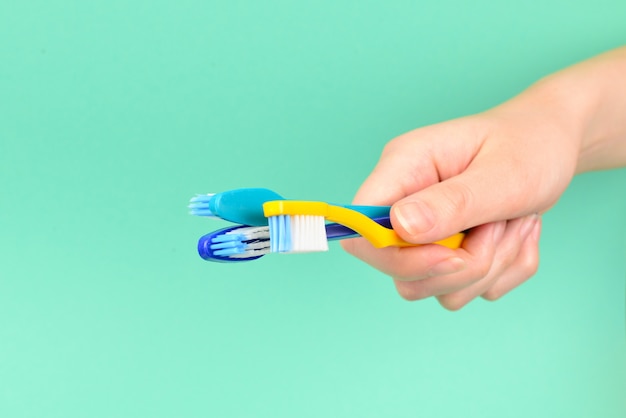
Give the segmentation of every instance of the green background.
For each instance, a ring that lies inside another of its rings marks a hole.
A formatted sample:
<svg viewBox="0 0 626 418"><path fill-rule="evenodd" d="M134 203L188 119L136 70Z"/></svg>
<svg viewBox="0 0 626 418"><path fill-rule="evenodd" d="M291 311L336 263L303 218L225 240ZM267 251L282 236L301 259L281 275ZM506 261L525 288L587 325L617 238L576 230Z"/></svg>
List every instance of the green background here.
<svg viewBox="0 0 626 418"><path fill-rule="evenodd" d="M385 142L409 129L486 109L514 95L541 76L626 42L626 3L622 0L436 1L136 1L0 1L0 417L622 417L626 414L625 303L626 255L626 169L577 177L554 210L545 216L540 270L534 279L496 303L477 300L459 312L449 313L432 300L409 303L399 298L388 278L345 254L336 243L329 253L271 257L240 265L207 263L196 256L196 238L223 224L186 215L186 204L191 195L250 186L268 187L290 197L347 202L374 165Z"/></svg>

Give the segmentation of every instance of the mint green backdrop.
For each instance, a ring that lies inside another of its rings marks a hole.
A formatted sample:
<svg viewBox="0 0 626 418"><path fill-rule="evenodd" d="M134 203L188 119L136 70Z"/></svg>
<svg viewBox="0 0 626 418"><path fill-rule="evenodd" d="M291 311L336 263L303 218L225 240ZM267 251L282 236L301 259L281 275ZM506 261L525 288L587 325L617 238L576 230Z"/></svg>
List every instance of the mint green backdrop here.
<svg viewBox="0 0 626 418"><path fill-rule="evenodd" d="M626 413L626 369L624 331L626 263L626 170L581 175L544 220L540 269L535 278L495 304L479 300L456 314L443 310L433 299L409 304L397 296L389 279L331 245L330 253L268 257L253 263L230 265L203 262L194 251L197 237L223 224L187 216L186 203L193 194L250 186L268 187L292 197L348 202L376 161L385 141L412 128L487 109L515 94L541 76L626 42L626 3L622 0L436 1L136 1L0 1L0 417L623 417Z"/></svg>

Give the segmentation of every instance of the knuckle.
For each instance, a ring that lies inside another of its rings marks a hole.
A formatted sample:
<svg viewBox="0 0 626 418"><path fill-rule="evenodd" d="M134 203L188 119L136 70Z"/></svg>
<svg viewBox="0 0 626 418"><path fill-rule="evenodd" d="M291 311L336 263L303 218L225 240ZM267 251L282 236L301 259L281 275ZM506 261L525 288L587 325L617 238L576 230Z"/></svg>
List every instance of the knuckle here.
<svg viewBox="0 0 626 418"><path fill-rule="evenodd" d="M458 311L462 308L469 303L470 300L459 295L453 294L446 295L442 295L437 297L439 304L446 309L450 311Z"/></svg>
<svg viewBox="0 0 626 418"><path fill-rule="evenodd" d="M516 261L517 255L512 252L506 252L506 253L502 255L500 261L500 265L504 268L505 268L511 265Z"/></svg>
<svg viewBox="0 0 626 418"><path fill-rule="evenodd" d="M492 287L492 288L488 290L481 295L482 298L488 301L495 301L501 298L505 293L497 289Z"/></svg>
<svg viewBox="0 0 626 418"><path fill-rule="evenodd" d="M399 152L403 152L404 142L402 135L393 139L387 142L384 146L381 155L386 156L393 155Z"/></svg>
<svg viewBox="0 0 626 418"><path fill-rule="evenodd" d="M505 268L511 265L515 262L518 257L518 252L513 250L512 248L505 248L499 247L501 248L497 248L497 253L496 255L498 264L503 268Z"/></svg>
<svg viewBox="0 0 626 418"><path fill-rule="evenodd" d="M399 295L404 299L408 301L415 301L424 299L430 296L425 289L421 286L419 282L405 282L395 279L396 285L396 289Z"/></svg>
<svg viewBox="0 0 626 418"><path fill-rule="evenodd" d="M447 202L448 210L451 215L461 213L465 213L475 200L475 196L471 187L462 182L456 182L453 186L444 196L444 197Z"/></svg>
<svg viewBox="0 0 626 418"><path fill-rule="evenodd" d="M492 262L485 260L476 263L473 268L473 274L472 274L475 279L472 281L476 281L481 279L487 276L491 270L492 266Z"/></svg>
<svg viewBox="0 0 626 418"><path fill-rule="evenodd" d="M528 278L536 274L538 267L539 262L538 255L536 251L532 251L523 255L520 260L519 267L520 272L524 275L525 278Z"/></svg>

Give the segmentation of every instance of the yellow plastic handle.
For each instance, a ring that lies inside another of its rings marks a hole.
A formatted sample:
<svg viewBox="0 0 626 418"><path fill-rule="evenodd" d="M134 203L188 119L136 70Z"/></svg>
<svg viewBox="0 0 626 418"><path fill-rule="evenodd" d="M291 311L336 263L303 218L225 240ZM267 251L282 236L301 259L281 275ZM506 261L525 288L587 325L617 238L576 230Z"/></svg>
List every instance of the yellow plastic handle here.
<svg viewBox="0 0 626 418"><path fill-rule="evenodd" d="M365 238L376 248L381 248L391 246L404 247L420 245L407 242L400 238L394 230L385 227L377 223L365 215L353 210L346 208L329 204L324 202L306 201L279 200L277 201L270 201L263 204L264 214L267 217L283 215L300 215L321 216L329 221L341 224L355 231ZM460 247L464 238L464 233L459 233L445 239L435 242L435 244L445 246L452 249L456 249Z"/></svg>

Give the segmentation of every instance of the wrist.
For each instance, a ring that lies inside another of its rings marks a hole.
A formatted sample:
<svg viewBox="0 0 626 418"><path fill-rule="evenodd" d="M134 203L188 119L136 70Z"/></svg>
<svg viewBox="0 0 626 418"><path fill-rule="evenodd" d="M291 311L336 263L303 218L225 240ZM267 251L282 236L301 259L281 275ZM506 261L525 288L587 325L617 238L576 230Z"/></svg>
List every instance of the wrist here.
<svg viewBox="0 0 626 418"><path fill-rule="evenodd" d="M560 162L562 169L568 172L568 176L573 176L578 170L579 161L582 150L587 147L588 127L592 123L594 97L584 96L577 90L576 82L572 74L565 74L561 72L545 77L534 84L517 96L489 111L500 119L504 119L508 126L515 127L518 132L524 132L527 142L537 142L536 150L542 149L549 154L549 158L557 158Z"/></svg>
<svg viewBox="0 0 626 418"><path fill-rule="evenodd" d="M599 103L599 97L598 90L592 86L591 80L587 79L584 75L574 67L549 76L539 82L535 87L540 95L550 98L543 102L552 109L543 109L548 117L555 117L555 121L561 128L565 134L566 141L575 148L576 160L574 174L578 174L592 169L594 159L593 152L600 144L596 121L597 110Z"/></svg>
<svg viewBox="0 0 626 418"><path fill-rule="evenodd" d="M621 48L599 56L548 76L536 83L516 97L494 109L496 113L516 113L527 119L527 123L546 123L557 129L557 134L562 134L564 151L575 149L576 159L574 170L575 174L591 171L626 166L626 97L626 48Z"/></svg>
<svg viewBox="0 0 626 418"><path fill-rule="evenodd" d="M537 88L551 90L557 99L556 106L561 108L566 117L560 121L569 125L569 135L575 136L579 146L575 174L597 170L608 169L626 165L626 123L624 117L626 113L626 48L621 48L588 60L547 77L537 84Z"/></svg>

